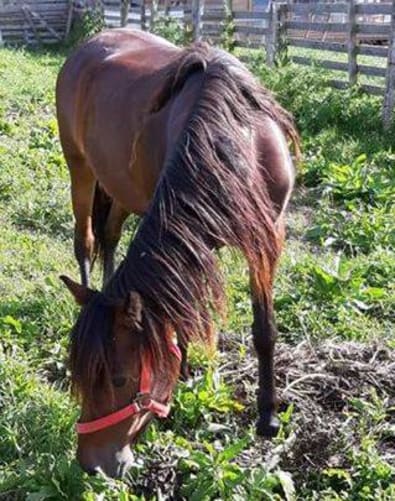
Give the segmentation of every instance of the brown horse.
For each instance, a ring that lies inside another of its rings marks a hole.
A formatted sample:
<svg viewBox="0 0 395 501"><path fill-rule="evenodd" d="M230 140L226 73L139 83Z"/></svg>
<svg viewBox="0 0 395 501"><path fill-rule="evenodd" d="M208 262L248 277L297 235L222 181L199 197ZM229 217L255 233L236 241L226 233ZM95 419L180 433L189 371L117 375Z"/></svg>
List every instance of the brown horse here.
<svg viewBox="0 0 395 501"><path fill-rule="evenodd" d="M272 299L272 281L282 242L284 211L293 186L294 174L287 141L291 140L298 150L298 137L289 115L235 58L222 51L200 44L182 50L152 35L120 29L100 34L75 51L63 67L57 83L57 109L61 142L71 175L73 208L75 217L75 253L80 266L82 286L63 276L66 284L83 308L72 333L70 354L73 386L81 400L82 412L77 428L79 435L77 455L82 466L89 471L101 469L111 476L123 474L132 456L130 446L154 415L166 416L169 410L167 405L180 371L179 350L173 343L173 332L177 333L184 369L188 342L196 339L212 342L211 311L220 310L223 303L222 282L213 250L225 246L237 248L245 255L250 269L253 312L253 337L259 361L258 433L269 437L275 434L278 426L275 414L276 400L273 379L273 354L275 335ZM113 257L123 223L129 212L143 216L136 235L121 266L113 273ZM102 256L104 267L104 288L101 293L88 288L90 266L97 251Z"/></svg>

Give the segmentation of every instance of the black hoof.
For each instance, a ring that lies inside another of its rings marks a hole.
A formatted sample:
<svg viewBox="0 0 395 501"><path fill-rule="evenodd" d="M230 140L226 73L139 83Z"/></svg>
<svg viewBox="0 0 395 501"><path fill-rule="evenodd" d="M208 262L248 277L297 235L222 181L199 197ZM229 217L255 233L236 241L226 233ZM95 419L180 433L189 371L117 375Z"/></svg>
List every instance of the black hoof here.
<svg viewBox="0 0 395 501"><path fill-rule="evenodd" d="M269 439L274 437L277 435L280 428L280 423L278 419L274 414L270 416L265 416L260 418L257 423L256 429L258 435Z"/></svg>

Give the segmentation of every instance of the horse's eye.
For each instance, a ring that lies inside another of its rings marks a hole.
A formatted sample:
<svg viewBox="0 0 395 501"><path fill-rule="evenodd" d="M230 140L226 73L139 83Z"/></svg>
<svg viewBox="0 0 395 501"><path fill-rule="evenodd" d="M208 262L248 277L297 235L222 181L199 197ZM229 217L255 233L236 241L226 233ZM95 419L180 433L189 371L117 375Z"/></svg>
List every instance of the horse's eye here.
<svg viewBox="0 0 395 501"><path fill-rule="evenodd" d="M116 387L120 387L124 386L127 380L127 378L123 376L116 376L112 378L112 384Z"/></svg>

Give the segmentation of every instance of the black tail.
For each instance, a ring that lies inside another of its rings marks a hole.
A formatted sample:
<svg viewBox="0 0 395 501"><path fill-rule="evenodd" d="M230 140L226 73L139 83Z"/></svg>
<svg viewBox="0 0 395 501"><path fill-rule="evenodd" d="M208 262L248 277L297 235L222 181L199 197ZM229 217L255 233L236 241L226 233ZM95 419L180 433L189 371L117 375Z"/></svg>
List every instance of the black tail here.
<svg viewBox="0 0 395 501"><path fill-rule="evenodd" d="M98 182L96 184L94 198L92 213L92 227L95 238L95 244L94 253L92 261L92 266L98 257L101 262L103 261L105 242L105 227L112 206L113 200L103 189Z"/></svg>

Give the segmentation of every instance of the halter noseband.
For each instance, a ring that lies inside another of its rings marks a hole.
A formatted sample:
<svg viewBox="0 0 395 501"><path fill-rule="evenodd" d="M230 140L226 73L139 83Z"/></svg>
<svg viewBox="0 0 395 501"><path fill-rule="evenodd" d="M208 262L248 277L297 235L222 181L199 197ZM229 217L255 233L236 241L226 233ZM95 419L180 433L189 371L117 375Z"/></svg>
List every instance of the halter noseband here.
<svg viewBox="0 0 395 501"><path fill-rule="evenodd" d="M77 422L75 426L77 434L87 434L99 431L115 425L128 418L143 411L147 411L151 412L157 416L163 418L167 417L170 411L170 405L161 403L155 400L151 396L151 389L152 359L150 353L144 353L142 361L140 380L140 389L135 399L130 404L119 410L100 418L84 423ZM174 341L169 348L172 353L181 361L181 351Z"/></svg>

